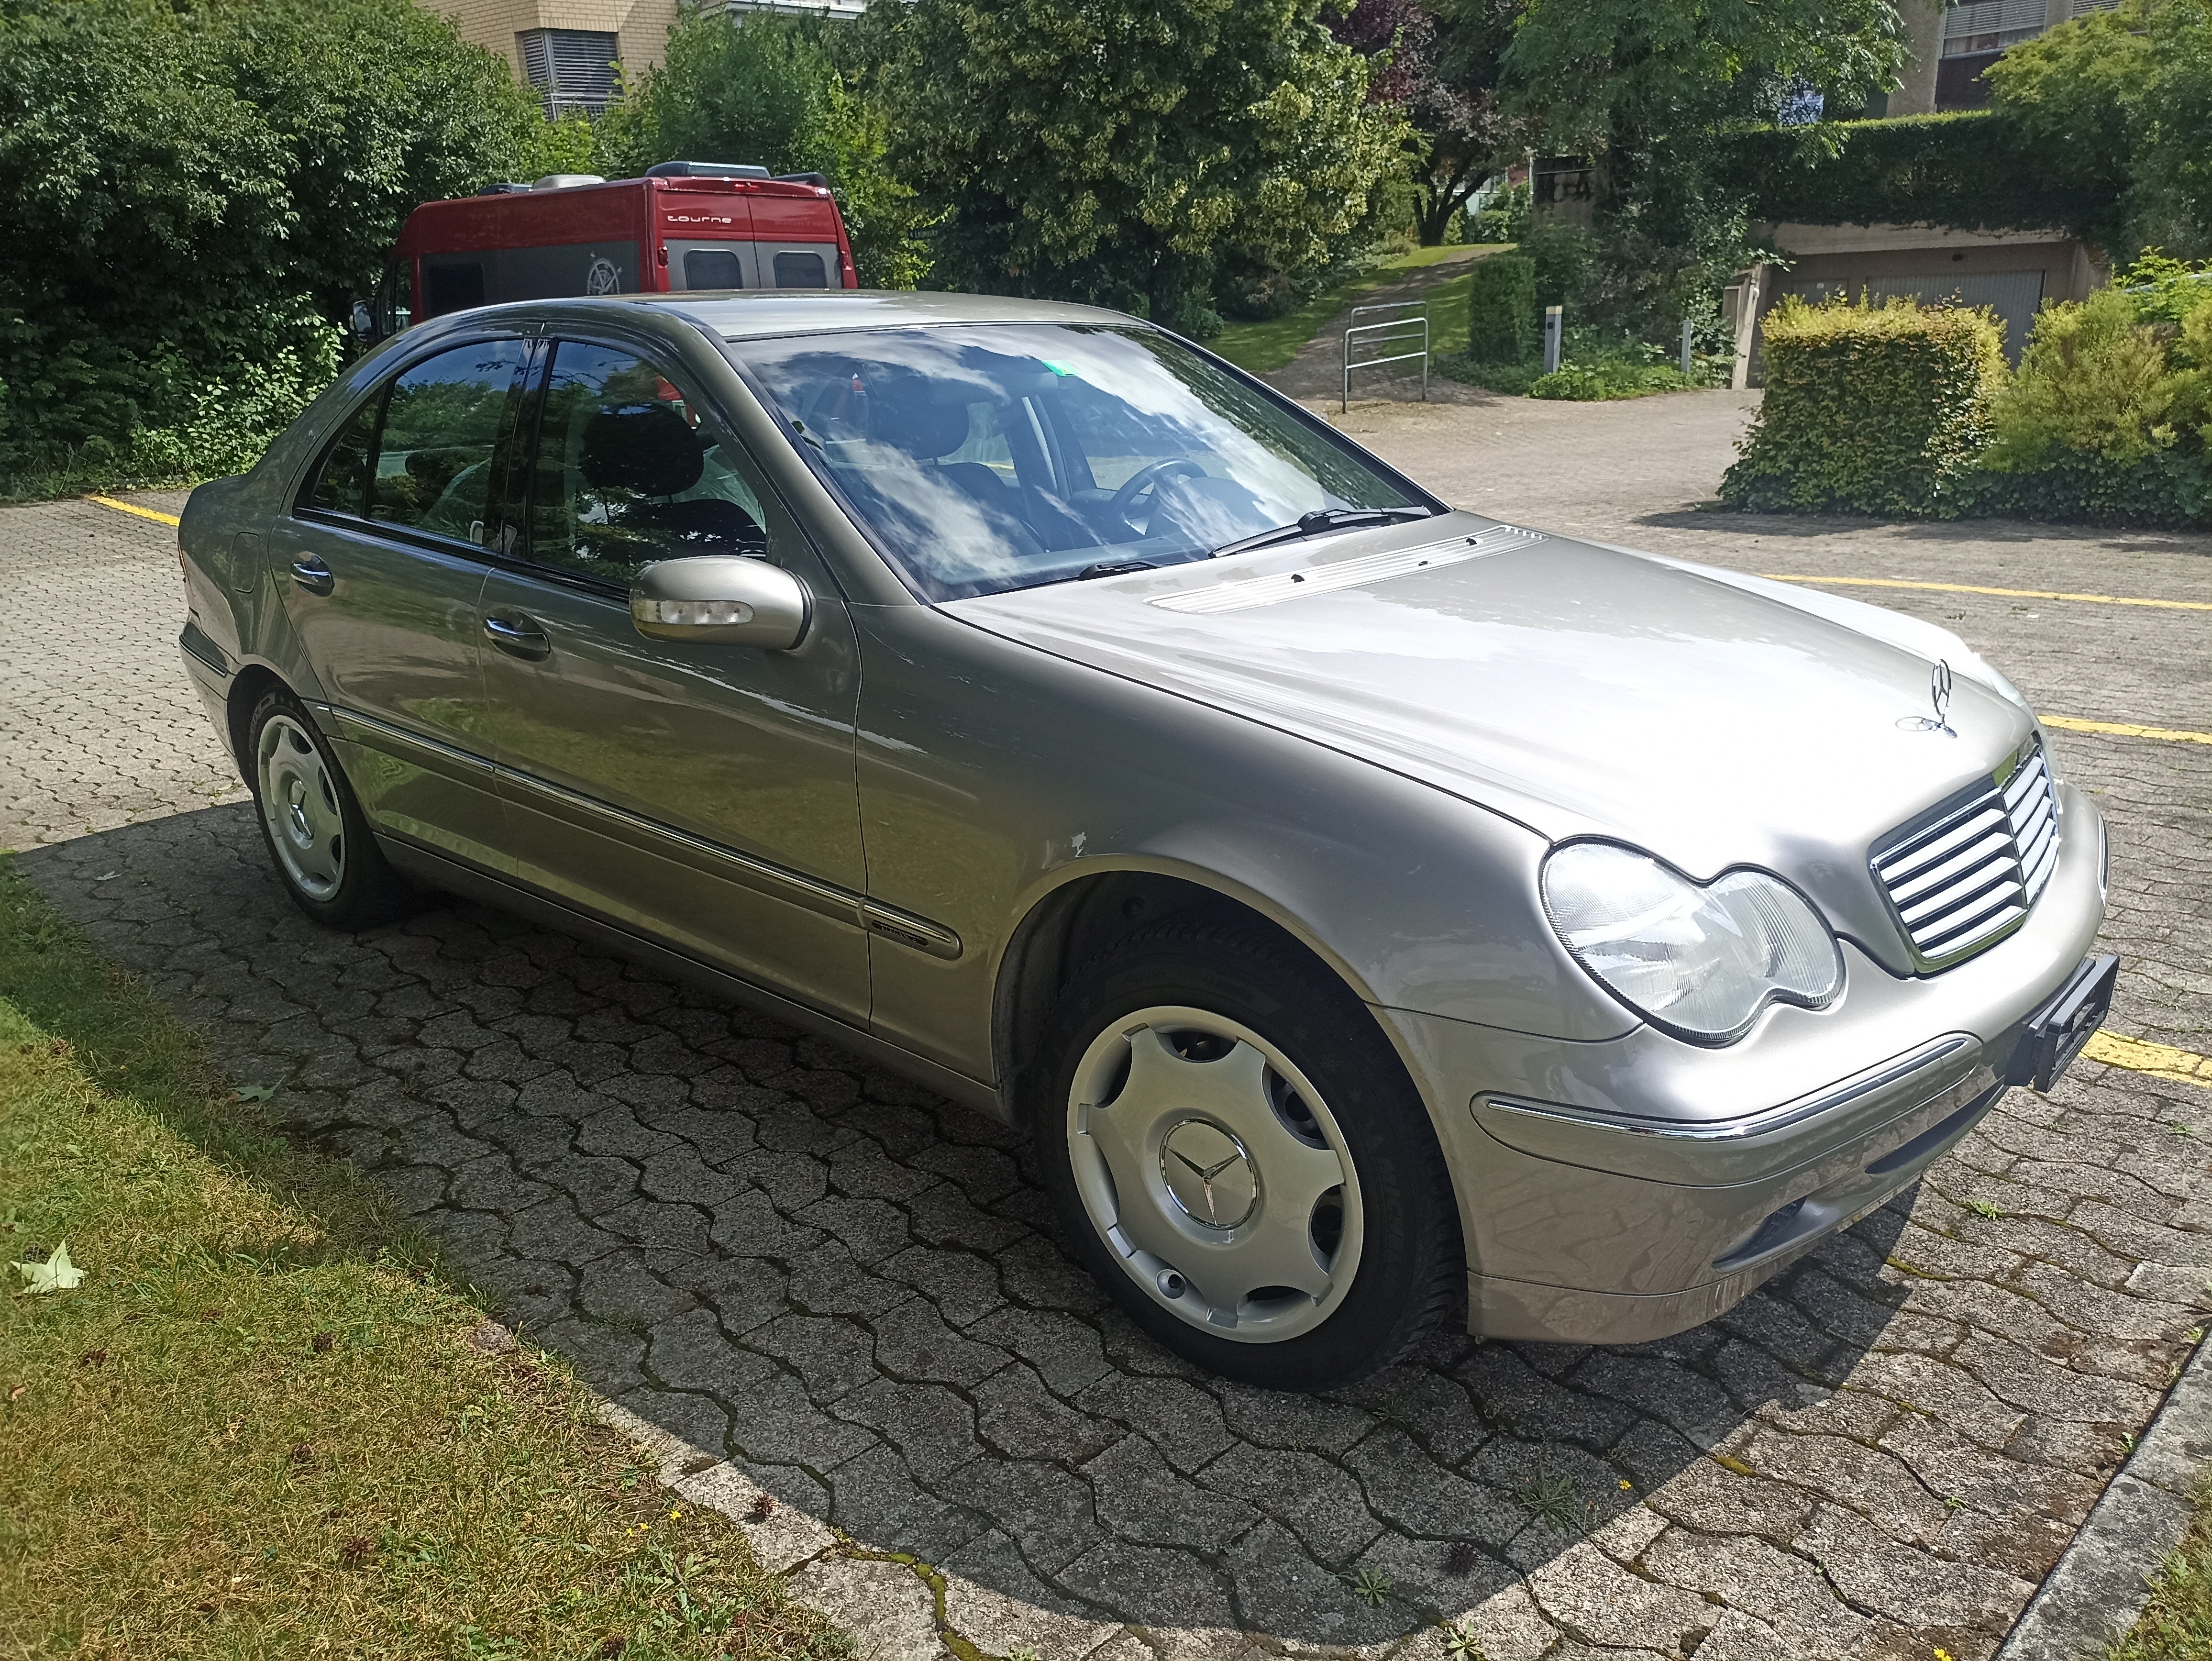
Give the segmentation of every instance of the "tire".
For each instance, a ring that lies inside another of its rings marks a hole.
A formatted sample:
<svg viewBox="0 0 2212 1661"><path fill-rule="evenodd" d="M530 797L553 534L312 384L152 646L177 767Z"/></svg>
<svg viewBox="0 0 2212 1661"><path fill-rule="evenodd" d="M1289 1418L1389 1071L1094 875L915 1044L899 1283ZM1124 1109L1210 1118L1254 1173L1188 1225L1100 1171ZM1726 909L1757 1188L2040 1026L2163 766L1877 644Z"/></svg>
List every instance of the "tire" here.
<svg viewBox="0 0 2212 1661"><path fill-rule="evenodd" d="M288 691L275 687L256 703L248 721L247 776L265 846L281 882L299 910L315 922L341 932L357 933L395 919L410 909L414 893L384 859L343 772L306 710Z"/></svg>
<svg viewBox="0 0 2212 1661"><path fill-rule="evenodd" d="M1424 1104L1369 1010L1326 970L1297 951L1243 925L1168 922L1131 935L1080 969L1057 1000L1025 1094L1046 1186L1076 1256L1136 1323L1168 1348L1221 1377L1282 1390L1316 1390L1343 1384L1389 1365L1459 1299L1465 1267L1450 1182Z"/></svg>

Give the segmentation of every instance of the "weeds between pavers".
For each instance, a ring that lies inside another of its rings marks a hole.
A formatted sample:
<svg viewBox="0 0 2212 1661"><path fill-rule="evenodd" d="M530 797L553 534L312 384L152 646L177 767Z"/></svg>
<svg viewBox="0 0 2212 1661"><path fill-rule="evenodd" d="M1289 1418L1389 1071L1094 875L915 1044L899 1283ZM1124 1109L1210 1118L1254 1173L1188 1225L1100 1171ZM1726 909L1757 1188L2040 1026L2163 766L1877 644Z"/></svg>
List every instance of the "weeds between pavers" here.
<svg viewBox="0 0 2212 1661"><path fill-rule="evenodd" d="M557 1361L506 1343L351 1168L293 1145L211 1068L199 1045L133 982L106 967L0 858L0 1263L42 1263L64 1240L84 1278L74 1289L27 1293L28 1276L7 1269L0 1318L0 1651L21 1655L699 1657L833 1661L850 1646L755 1565L737 1525L670 1499Z"/></svg>

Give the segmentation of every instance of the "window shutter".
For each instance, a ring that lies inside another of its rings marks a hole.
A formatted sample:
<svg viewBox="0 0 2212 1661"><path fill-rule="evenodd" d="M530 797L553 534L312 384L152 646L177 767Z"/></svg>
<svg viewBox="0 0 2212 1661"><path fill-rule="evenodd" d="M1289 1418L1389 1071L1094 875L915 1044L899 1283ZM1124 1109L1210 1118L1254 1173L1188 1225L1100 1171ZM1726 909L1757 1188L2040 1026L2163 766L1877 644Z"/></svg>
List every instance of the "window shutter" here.
<svg viewBox="0 0 2212 1661"><path fill-rule="evenodd" d="M612 98L614 88L613 62L618 52L618 36L610 32L543 29L520 33L517 39L527 80L540 91L549 119L579 112L595 117L604 113Z"/></svg>

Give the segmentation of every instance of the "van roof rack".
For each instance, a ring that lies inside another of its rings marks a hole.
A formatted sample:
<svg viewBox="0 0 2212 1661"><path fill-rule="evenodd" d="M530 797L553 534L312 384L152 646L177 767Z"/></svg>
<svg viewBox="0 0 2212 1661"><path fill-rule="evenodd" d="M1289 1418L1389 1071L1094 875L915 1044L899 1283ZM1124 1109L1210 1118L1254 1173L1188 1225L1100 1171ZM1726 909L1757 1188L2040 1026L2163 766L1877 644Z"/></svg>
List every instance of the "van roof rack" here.
<svg viewBox="0 0 2212 1661"><path fill-rule="evenodd" d="M648 168L646 176L658 178L718 177L766 179L772 177L767 168L759 165L688 161L670 161Z"/></svg>

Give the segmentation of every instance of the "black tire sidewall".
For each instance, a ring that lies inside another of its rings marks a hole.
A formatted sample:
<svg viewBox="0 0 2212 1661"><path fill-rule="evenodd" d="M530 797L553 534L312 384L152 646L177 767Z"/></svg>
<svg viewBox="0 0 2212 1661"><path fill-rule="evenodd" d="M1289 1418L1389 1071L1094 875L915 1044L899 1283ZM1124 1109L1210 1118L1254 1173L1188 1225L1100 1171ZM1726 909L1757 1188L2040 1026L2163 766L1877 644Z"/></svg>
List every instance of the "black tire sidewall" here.
<svg viewBox="0 0 2212 1661"><path fill-rule="evenodd" d="M388 921L403 910L408 891L385 861L343 769L328 742L306 709L290 692L279 687L262 695L248 721L246 773L258 826L278 881L298 909L313 922L337 931L358 932ZM261 797L260 749L263 730L269 721L280 715L289 719L308 735L332 782L345 837L344 867L337 891L325 900L304 893L295 883L276 849Z"/></svg>
<svg viewBox="0 0 2212 1661"><path fill-rule="evenodd" d="M1310 1390L1340 1385L1391 1363L1450 1301L1463 1266L1449 1183L1425 1108L1369 1009L1331 976L1267 942L1234 931L1166 926L1133 937L1077 974L1058 1001L1024 1095L1045 1184L1074 1255L1138 1325L1170 1350L1224 1378L1278 1389ZM1343 1134L1359 1183L1364 1226L1360 1265L1342 1304L1316 1329L1276 1342L1243 1342L1212 1335L1176 1317L1139 1288L1093 1225L1076 1185L1067 1135L1067 1104L1080 1058L1107 1025L1140 1007L1176 1004L1218 1013L1263 1036L1313 1082Z"/></svg>

